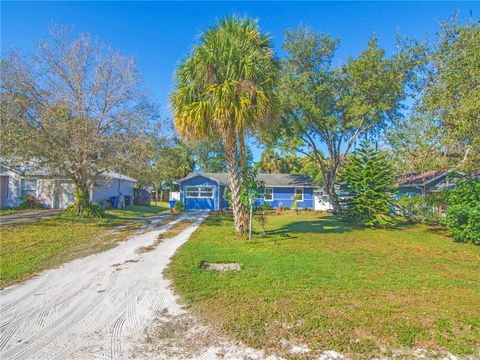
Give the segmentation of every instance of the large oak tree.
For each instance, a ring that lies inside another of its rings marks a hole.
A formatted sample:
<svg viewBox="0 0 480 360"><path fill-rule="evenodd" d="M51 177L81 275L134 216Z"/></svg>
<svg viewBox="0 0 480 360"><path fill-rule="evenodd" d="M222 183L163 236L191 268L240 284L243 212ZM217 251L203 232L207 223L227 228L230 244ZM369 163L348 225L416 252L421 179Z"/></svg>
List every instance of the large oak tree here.
<svg viewBox="0 0 480 360"><path fill-rule="evenodd" d="M335 184L338 170L357 139L368 133L374 133L391 119L399 115L401 104L407 95L406 86L414 80L416 74L413 70L421 58L415 47L405 46L388 57L384 49L380 48L376 38L371 38L366 49L354 58L349 58L343 65L333 66L331 61L340 42L327 35L313 32L309 27L287 31L283 47L287 55L283 62L280 93L283 109L282 126L264 136L267 141L285 149L297 151L311 157L316 164L323 177L323 183L332 203L336 205Z"/></svg>
<svg viewBox="0 0 480 360"><path fill-rule="evenodd" d="M448 152L451 157L460 157L456 164L465 170L480 169L480 38L480 22L471 20L461 24L456 18L451 20L441 24L441 30L437 35L436 40L430 52L429 81L421 105L427 116L433 119L435 125L439 125Z"/></svg>
<svg viewBox="0 0 480 360"><path fill-rule="evenodd" d="M52 175L73 180L76 194L76 212L80 212L89 201L89 190L106 170L118 170L126 161L136 161L132 157L132 146L145 146L144 141L138 141L155 118L155 108L147 102L141 87L140 79L134 59L126 56L99 41L93 41L86 33L73 38L69 30L61 27L53 29L49 39L38 43L34 55L12 52L2 60L1 93L1 120L2 160L27 162L32 166L47 168Z"/></svg>

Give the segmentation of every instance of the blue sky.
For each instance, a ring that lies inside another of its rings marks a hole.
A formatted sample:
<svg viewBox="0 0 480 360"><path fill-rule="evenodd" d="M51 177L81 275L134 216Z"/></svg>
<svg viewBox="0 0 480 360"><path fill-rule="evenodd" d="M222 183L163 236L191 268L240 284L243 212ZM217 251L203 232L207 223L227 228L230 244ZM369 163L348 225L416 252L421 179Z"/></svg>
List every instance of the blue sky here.
<svg viewBox="0 0 480 360"><path fill-rule="evenodd" d="M179 60L186 55L202 31L223 16L234 13L259 18L261 30L271 34L275 48L280 55L284 29L294 28L301 24L312 26L314 30L330 34L341 39L341 46L335 59L335 63L342 63L350 56L354 56L365 47L370 36L376 34L379 38L379 43L389 51L393 48L396 33L418 38L433 37L439 28L439 21L447 18L456 11L463 18L480 16L480 2L246 2L7 2L1 1L1 53L12 47L30 52L35 42L47 36L49 24L53 22L72 26L75 32L87 32L136 59L146 85L153 99L159 103L164 117L172 117L168 108L168 97L172 87L174 69ZM253 144L254 159L258 159L261 151Z"/></svg>

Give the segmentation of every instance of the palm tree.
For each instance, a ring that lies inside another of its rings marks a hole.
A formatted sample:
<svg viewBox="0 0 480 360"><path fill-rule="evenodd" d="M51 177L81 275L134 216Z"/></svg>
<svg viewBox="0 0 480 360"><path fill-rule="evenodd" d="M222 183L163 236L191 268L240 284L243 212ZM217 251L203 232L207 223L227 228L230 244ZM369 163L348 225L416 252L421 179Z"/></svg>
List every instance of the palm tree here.
<svg viewBox="0 0 480 360"><path fill-rule="evenodd" d="M203 33L199 44L194 47L190 55L179 66L176 73L176 83L171 98L175 126L180 136L188 141L202 141L210 139L221 139L225 150L236 231L245 234L247 221L241 199L242 182L239 161L240 157L242 167L246 167L246 154L244 140L249 133L261 129L275 120L279 112L279 104L277 99L276 88L278 77L278 62L274 55L269 37L261 34L256 20L234 17L222 19L216 26Z"/></svg>
<svg viewBox="0 0 480 360"><path fill-rule="evenodd" d="M270 173L281 173L282 169L282 161L279 156L276 152L268 148L263 151L260 161L258 164L258 167L261 172Z"/></svg>

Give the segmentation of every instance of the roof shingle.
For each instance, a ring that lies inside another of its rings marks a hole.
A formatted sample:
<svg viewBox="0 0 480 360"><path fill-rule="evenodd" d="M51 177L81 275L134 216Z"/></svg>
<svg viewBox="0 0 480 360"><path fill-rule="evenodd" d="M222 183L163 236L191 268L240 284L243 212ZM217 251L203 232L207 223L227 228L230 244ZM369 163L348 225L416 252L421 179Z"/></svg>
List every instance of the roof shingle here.
<svg viewBox="0 0 480 360"><path fill-rule="evenodd" d="M257 180L262 182L268 187L317 187L317 185L313 182L311 178L305 175L295 174L271 174L261 173L257 175ZM197 176L202 176L213 180L219 182L223 185L228 185L229 181L229 177L227 173L191 173L184 178L177 181L179 183Z"/></svg>

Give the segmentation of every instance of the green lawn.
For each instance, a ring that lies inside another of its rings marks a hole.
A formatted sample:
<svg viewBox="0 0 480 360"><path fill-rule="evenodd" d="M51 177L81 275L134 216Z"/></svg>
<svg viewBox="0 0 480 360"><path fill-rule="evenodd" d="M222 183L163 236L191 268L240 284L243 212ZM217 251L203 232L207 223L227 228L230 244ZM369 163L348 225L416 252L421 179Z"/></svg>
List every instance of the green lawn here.
<svg viewBox="0 0 480 360"><path fill-rule="evenodd" d="M157 202L157 205L145 206L135 205L131 206L121 209L110 209L106 211L107 218L115 219L128 220L134 220L143 217L153 216L168 212L169 207L168 203Z"/></svg>
<svg viewBox="0 0 480 360"><path fill-rule="evenodd" d="M278 350L280 339L286 339L297 344L306 344L312 351L309 356L317 355L323 350L334 350L348 354L354 358L371 358L374 354L388 356L392 350L417 348L446 349L455 354L468 354L480 356L480 248L473 245L456 243L440 229L416 226L392 230L367 230L348 226L330 217L322 217L312 212L297 215L289 214L268 216L268 235L249 244L235 236L231 219L224 215L212 215L176 254L167 272L173 280L177 290L197 312L232 336L254 347ZM219 274L213 271L202 270L199 266L202 260L240 263L242 271Z"/></svg>
<svg viewBox="0 0 480 360"><path fill-rule="evenodd" d="M142 206L132 206L127 208L115 210L107 210L107 216L102 219L79 219L59 216L32 223L0 228L0 288L13 283L27 279L39 271L56 266L73 259L111 248L118 242L127 238L136 227L132 220L147 216L157 215L165 212L167 208L163 206L150 207ZM124 226L116 230L114 226L132 224L132 226Z"/></svg>

